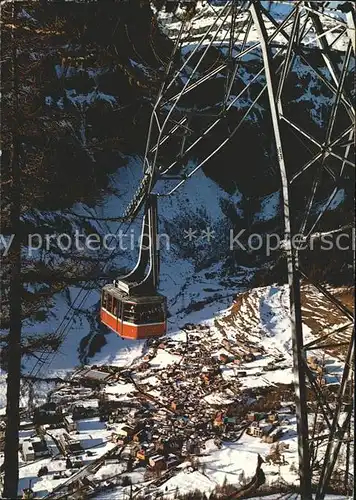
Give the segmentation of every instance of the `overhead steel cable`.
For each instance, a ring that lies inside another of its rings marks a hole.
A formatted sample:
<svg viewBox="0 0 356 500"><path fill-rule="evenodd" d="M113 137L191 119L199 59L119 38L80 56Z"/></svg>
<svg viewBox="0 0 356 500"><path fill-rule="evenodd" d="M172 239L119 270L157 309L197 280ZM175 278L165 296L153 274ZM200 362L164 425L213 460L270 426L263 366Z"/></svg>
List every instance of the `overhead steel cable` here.
<svg viewBox="0 0 356 500"><path fill-rule="evenodd" d="M81 287L75 298L71 303L70 307L61 321L55 332L55 336L59 334L59 338L62 345L68 334L71 324L76 314L75 305L79 299L80 296L84 290L84 287ZM48 360L52 354L52 359L49 363L49 365L52 363L57 354L58 353L48 350L42 353L40 357L36 362L28 376L38 376L44 365ZM78 307L82 307L92 290L89 288L81 299ZM123 222L117 230L111 241L115 240L115 235L117 235L121 228L123 224ZM105 269L110 261L107 259L101 272L105 272ZM124 234L126 234L131 226L133 221L131 221L126 230ZM94 278L88 282L95 286L95 279ZM100 269L100 262L102 262L99 257L98 261L97 268ZM116 248L111 251L110 255L114 255L113 254ZM68 313L71 313L70 318L67 317ZM37 372L35 371L38 366Z"/></svg>
<svg viewBox="0 0 356 500"><path fill-rule="evenodd" d="M328 124L323 145L322 156L320 160L320 164L316 170L315 176L307 204L307 208L301 225L299 231L299 233L303 234L306 228L309 216L311 212L316 193L320 180L326 157L326 152L324 148L327 148L329 143L330 143L337 113L346 76L346 72L348 68L351 56L351 43L349 40L348 48L344 60L338 87L337 92L332 105L328 122Z"/></svg>
<svg viewBox="0 0 356 500"><path fill-rule="evenodd" d="M202 160L189 174L172 189L167 193L159 194L159 196L167 197L171 195L207 162L227 144L239 129L250 112L266 90L268 85L264 85L263 87L246 111L238 123L226 139L223 140L215 150ZM203 134L192 144L185 150L184 154L188 153L191 149L211 131L223 118L219 118L205 130ZM254 81L264 72L264 68L262 68L249 83L232 101L227 107L227 110L231 108L234 104ZM171 168L176 165L177 161L174 161L162 174L168 173ZM282 49L281 49L274 54L274 58L278 56ZM277 74L281 68L282 62L277 70Z"/></svg>

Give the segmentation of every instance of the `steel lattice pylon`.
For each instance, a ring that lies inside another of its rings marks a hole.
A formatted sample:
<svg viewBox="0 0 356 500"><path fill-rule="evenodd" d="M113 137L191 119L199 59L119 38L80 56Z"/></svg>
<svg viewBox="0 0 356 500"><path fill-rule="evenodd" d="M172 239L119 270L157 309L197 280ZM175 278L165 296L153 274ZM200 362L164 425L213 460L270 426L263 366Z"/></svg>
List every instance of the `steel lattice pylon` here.
<svg viewBox="0 0 356 500"><path fill-rule="evenodd" d="M342 445L346 446L346 463L350 457L350 424L354 410L349 398L353 383L354 335L352 311L331 294L325 286L312 280L300 266L298 249L292 244L294 235L301 235L304 242L320 237L323 218L341 186L350 181L350 171L354 166L352 151L355 115L351 94L347 82L354 69L355 41L355 13L353 4L344 1L335 7L335 3L297 1L291 2L227 1L214 5L207 4L212 20L198 36L194 34L194 25L199 22L199 13L192 17L184 16L184 8L175 19L177 27L170 34L175 43L172 56L166 67L166 76L152 112L143 166L144 176L135 196L125 214L125 219L133 218L138 212L148 195L159 181L172 182L173 186L161 192L159 196L170 196L215 155L237 134L245 120L263 98L267 97L277 161L275 175L279 172L283 199L284 221L284 255L287 260L293 349L299 457L300 488L302 499L311 498L314 490L318 499L324 498ZM318 136L304 127L295 116L290 116L287 85L294 66L302 63L321 83L330 94L328 116L323 118L320 132ZM324 334L319 340L304 344L300 284L302 277L345 315L346 324L336 331L344 333L343 343L337 342L335 329ZM345 345L344 368L334 403L330 403L307 363L307 351ZM218 103L203 110L187 105L186 98L207 82L224 76L225 85ZM243 98L244 102L239 116L219 143L194 163L191 159L200 143L211 137ZM309 160L291 169L286 160L285 129L292 132L310 154ZM235 80L245 59L253 54L262 64L238 92L235 88ZM300 195L299 181L306 175L312 176L308 192L302 192L306 200L306 207L302 217L293 210L293 197ZM326 175L328 182L329 195L325 207L315 215L312 210L317 191ZM308 391L313 393L316 404L314 424L309 421ZM329 430L322 436L315 432L315 423L321 417ZM315 471L316 455L321 446L324 442L324 455L319 469ZM212 47L224 56L205 65ZM196 115L205 117L204 127L195 128L192 124ZM273 4L285 5L286 11L282 17ZM340 227L334 227L329 233L340 231ZM176 158L167 163L167 157ZM340 132L340 120L344 127ZM249 92L254 89L254 98Z"/></svg>

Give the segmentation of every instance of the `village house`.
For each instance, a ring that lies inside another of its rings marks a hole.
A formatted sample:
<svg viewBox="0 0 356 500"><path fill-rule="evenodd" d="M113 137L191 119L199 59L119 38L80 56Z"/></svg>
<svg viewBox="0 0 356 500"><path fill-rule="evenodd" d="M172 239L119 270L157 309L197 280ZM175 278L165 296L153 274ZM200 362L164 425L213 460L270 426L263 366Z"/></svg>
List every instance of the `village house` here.
<svg viewBox="0 0 356 500"><path fill-rule="evenodd" d="M132 438L135 432L135 428L131 426L127 425L118 428L113 432L111 436L111 440L119 444L123 444L127 443L132 440Z"/></svg>
<svg viewBox="0 0 356 500"><path fill-rule="evenodd" d="M163 455L155 454L157 455L152 455L149 459L149 463L150 467L156 470L163 470L166 468L166 464L165 459Z"/></svg>
<svg viewBox="0 0 356 500"><path fill-rule="evenodd" d="M61 447L64 454L67 455L73 455L82 453L83 451L82 447L79 440L78 439L74 439L70 436L67 434L62 434L59 438L59 443Z"/></svg>
<svg viewBox="0 0 356 500"><path fill-rule="evenodd" d="M209 384L212 378L212 373L210 372L206 372L201 374L201 378L204 384L207 385Z"/></svg>
<svg viewBox="0 0 356 500"><path fill-rule="evenodd" d="M255 360L256 359L255 355L251 352L247 353L243 355L243 360L246 362L251 362Z"/></svg>
<svg viewBox="0 0 356 500"><path fill-rule="evenodd" d="M281 428L274 428L271 433L265 434L263 435L262 440L263 442L270 443L270 444L276 442L281 436L283 432Z"/></svg>
<svg viewBox="0 0 356 500"><path fill-rule="evenodd" d="M251 346L250 351L251 349L252 354L257 355L263 354L263 348L262 350L260 346Z"/></svg>
<svg viewBox="0 0 356 500"><path fill-rule="evenodd" d="M126 416L122 413L121 409L114 409L116 410L112 410L107 417L108 421L108 424L111 425L117 423L122 423L126 420ZM105 415L102 417L105 422Z"/></svg>
<svg viewBox="0 0 356 500"><path fill-rule="evenodd" d="M5 439L5 429L6 425L5 422L1 421L0 424L0 451L1 453L4 449Z"/></svg>
<svg viewBox="0 0 356 500"><path fill-rule="evenodd" d="M223 424L223 416L222 412L218 412L215 416L213 421L213 425L216 427L222 426Z"/></svg>
<svg viewBox="0 0 356 500"><path fill-rule="evenodd" d="M139 443L143 442L147 440L147 433L145 429L142 429L140 430L134 434L132 440L135 442Z"/></svg>
<svg viewBox="0 0 356 500"><path fill-rule="evenodd" d="M274 361L270 361L272 362L268 362L267 365L263 367L263 371L272 371L279 370L280 368L280 366L276 365Z"/></svg>
<svg viewBox="0 0 356 500"><path fill-rule="evenodd" d="M199 455L201 451L201 448L197 440L189 439L187 441L183 443L182 450L182 454L183 456L194 455Z"/></svg>
<svg viewBox="0 0 356 500"><path fill-rule="evenodd" d="M153 443L143 443L141 447L137 449L136 454L136 458L141 461L143 461L146 463L148 463L150 457L157 454L155 450L155 447Z"/></svg>
<svg viewBox="0 0 356 500"><path fill-rule="evenodd" d="M233 356L230 356L224 353L221 353L219 356L219 360L224 364L226 364L234 360Z"/></svg>
<svg viewBox="0 0 356 500"><path fill-rule="evenodd" d="M180 464L180 460L178 458L175 454L169 454L167 459L166 460L166 468L169 469L177 466Z"/></svg>
<svg viewBox="0 0 356 500"><path fill-rule="evenodd" d="M258 422L251 422L251 425L247 428L246 433L251 436L254 437L262 437L263 433L263 429L259 426Z"/></svg>
<svg viewBox="0 0 356 500"><path fill-rule="evenodd" d="M274 423L279 421L279 418L277 413L269 413L266 417L266 421L270 423Z"/></svg>
<svg viewBox="0 0 356 500"><path fill-rule="evenodd" d="M64 425L68 433L77 431L77 423L74 421L72 416L70 415L68 415L64 417Z"/></svg>
<svg viewBox="0 0 356 500"><path fill-rule="evenodd" d="M151 366L149 362L147 361L145 361L139 365L136 370L139 372L145 371L149 370Z"/></svg>
<svg viewBox="0 0 356 500"><path fill-rule="evenodd" d="M46 403L39 407L35 408L33 418L33 423L37 425L46 424L51 424L58 423L62 422L63 418L61 408L57 405L52 402L50 403Z"/></svg>
<svg viewBox="0 0 356 500"><path fill-rule="evenodd" d="M36 460L42 458L50 456L50 452L45 441L38 438L36 439L27 440L22 443L22 453L24 461L28 462Z"/></svg>
<svg viewBox="0 0 356 500"><path fill-rule="evenodd" d="M129 425L134 427L138 419L142 418L143 414L144 413L142 409L134 409L134 408L130 410L127 416L126 421Z"/></svg>
<svg viewBox="0 0 356 500"><path fill-rule="evenodd" d="M270 434L276 427L272 424L262 425L263 436L266 436Z"/></svg>
<svg viewBox="0 0 356 500"><path fill-rule="evenodd" d="M30 441L24 441L22 444L22 454L24 461L29 462L31 462L35 460L35 453L32 442Z"/></svg>
<svg viewBox="0 0 356 500"><path fill-rule="evenodd" d="M315 356L308 356L307 359L307 364L310 369L313 370L317 371L320 366L320 362L318 358Z"/></svg>
<svg viewBox="0 0 356 500"><path fill-rule="evenodd" d="M30 500L35 499L35 494L31 487L27 488L24 488L22 491L22 500Z"/></svg>
<svg viewBox="0 0 356 500"><path fill-rule="evenodd" d="M137 452L140 448L140 447L139 443L131 442L130 441L123 449L119 448L118 452L123 459L127 460L131 458L135 458Z"/></svg>
<svg viewBox="0 0 356 500"><path fill-rule="evenodd" d="M110 439L111 441L112 442L116 444L121 446L125 444L125 437L121 436L114 432L113 432Z"/></svg>
<svg viewBox="0 0 356 500"><path fill-rule="evenodd" d="M147 449L143 448L140 448L136 453L136 458L141 461L145 461L145 463L148 459L148 456Z"/></svg>
<svg viewBox="0 0 356 500"><path fill-rule="evenodd" d="M93 400L84 401L76 404L71 407L72 414L73 420L77 420L89 418L93 418L99 416L99 403L97 399L91 399Z"/></svg>
<svg viewBox="0 0 356 500"><path fill-rule="evenodd" d="M172 445L170 440L168 439L170 438L161 438L156 442L154 447L155 451L163 455L167 455L172 449Z"/></svg>
<svg viewBox="0 0 356 500"><path fill-rule="evenodd" d="M101 370L91 368L93 367L88 367L79 370L72 376L72 380L77 381L84 385L92 387L97 387L108 382L112 378L112 374Z"/></svg>
<svg viewBox="0 0 356 500"><path fill-rule="evenodd" d="M222 345L225 349L229 351L234 347L228 339L223 339L222 341Z"/></svg>
<svg viewBox="0 0 356 500"><path fill-rule="evenodd" d="M42 438L46 443L46 445L49 451L51 456L54 456L59 455L60 452L57 445L56 440L54 440L52 436L47 433L45 433Z"/></svg>
<svg viewBox="0 0 356 500"><path fill-rule="evenodd" d="M67 457L66 464L67 468L72 468L74 469L83 467L84 463L83 458L80 456L69 456L71 457Z"/></svg>
<svg viewBox="0 0 356 500"><path fill-rule="evenodd" d="M224 424L236 424L236 417L234 416L225 416L223 419Z"/></svg>
<svg viewBox="0 0 356 500"><path fill-rule="evenodd" d="M256 412L248 412L246 416L247 420L247 421L251 422L256 421L260 419L260 414Z"/></svg>
<svg viewBox="0 0 356 500"><path fill-rule="evenodd" d="M32 421L28 420L21 420L20 425L20 431L22 431L31 430L31 431L35 429Z"/></svg>

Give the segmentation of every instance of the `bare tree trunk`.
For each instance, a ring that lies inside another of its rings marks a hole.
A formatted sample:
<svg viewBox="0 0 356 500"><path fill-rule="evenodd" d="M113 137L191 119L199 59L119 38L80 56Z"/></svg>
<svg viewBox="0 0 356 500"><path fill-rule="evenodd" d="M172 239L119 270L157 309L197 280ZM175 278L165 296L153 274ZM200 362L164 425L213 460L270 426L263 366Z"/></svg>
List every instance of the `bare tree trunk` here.
<svg viewBox="0 0 356 500"><path fill-rule="evenodd" d="M21 311L22 286L21 281L21 248L20 219L21 209L20 205L21 193L20 183L19 142L17 135L18 101L18 66L15 33L15 27L12 31L12 84L13 99L12 122L12 150L11 161L12 183L11 218L11 225L14 237L9 253L12 264L10 280L9 300L10 304L10 323L8 347L7 405L6 410L6 424L4 458L4 485L3 498L17 498L19 473L18 466L19 432L20 419L19 408L21 365L21 330L22 326ZM17 10L16 2L13 2L13 23L15 26Z"/></svg>

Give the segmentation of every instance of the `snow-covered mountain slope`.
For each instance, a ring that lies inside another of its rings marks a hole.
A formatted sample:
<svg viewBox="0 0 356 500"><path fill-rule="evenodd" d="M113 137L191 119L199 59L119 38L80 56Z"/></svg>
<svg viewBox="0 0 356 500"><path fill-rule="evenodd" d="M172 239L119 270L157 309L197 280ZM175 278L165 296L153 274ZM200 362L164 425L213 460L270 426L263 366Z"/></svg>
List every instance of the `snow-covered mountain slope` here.
<svg viewBox="0 0 356 500"><path fill-rule="evenodd" d="M224 30L219 31L221 25L225 24L229 27L229 11L226 7L227 1L210 2L202 0L197 2L196 13L190 22L189 29L192 40L198 41L204 37L207 28L212 27L204 43L208 43L213 38L219 45L223 40L225 43L227 36ZM326 37L330 44L337 38L334 48L337 50L345 50L347 43L346 37L338 37L341 31L340 25L336 30L337 21L345 22L345 14L335 8L344 2L329 2L329 6L324 11L322 17L326 30L334 29L327 33ZM166 34L172 39L176 38L179 32L180 24L180 20L184 11L179 8L175 13L167 12L163 10L158 12L159 19ZM274 2L262 1L262 6L267 9L274 19L281 23L292 11L294 7L293 2L287 1L282 1ZM316 46L316 40L313 33L308 33L304 40L305 45ZM247 17L247 13L238 13L236 17L237 27L240 27ZM252 29L248 42L257 41L258 37L256 29ZM283 34L279 33L275 39L276 43L285 41ZM271 22L267 22L266 25L267 32L273 33L273 26ZM285 29L288 33L290 27Z"/></svg>
<svg viewBox="0 0 356 500"><path fill-rule="evenodd" d="M252 277L254 269L242 267L231 275L222 269L224 259L229 253L229 226L222 208L226 202L239 211L240 192L230 196L201 172L186 184L174 197L159 199L161 258L161 272L160 291L167 295L170 314L175 315L197 302L222 299L227 304L232 295ZM99 289L94 289L88 295L75 316L65 337L65 341L50 368L57 369L69 369L79 363L78 350L81 339L90 332L90 320L97 318L97 306L99 299ZM122 214L130 200L142 175L141 164L138 158L130 157L126 167L120 168L113 179L113 183L119 190L119 196L109 196L101 206L91 210L92 214L98 217L116 217ZM138 218L132 225L111 222L103 223L99 221L93 225L101 236L108 234L115 235L120 227L122 238L112 241L108 239L110 247L117 245L118 254L115 258L115 265L122 271L133 266L138 255L138 250L142 219ZM24 322L24 333L55 331L60 327L59 332L65 327L61 324L63 319L70 316L68 310L81 288L70 287L69 294L59 295L52 310L49 322L37 323L33 325ZM126 352L129 342L117 339L111 349L111 357L121 358L120 347ZM202 230L209 226L215 232L209 243L202 236ZM197 238L189 242L186 231L190 228L197 231ZM73 212L83 215L89 215L83 206L75 206ZM74 306L78 306L85 294L83 290ZM30 369L32 362L25 360L26 366ZM46 373L45 365L41 373ZM102 269L106 268L103 262Z"/></svg>
<svg viewBox="0 0 356 500"><path fill-rule="evenodd" d="M279 188L280 182L277 170L270 170L271 150L262 150L262 162L246 162L239 148L238 165L228 157L226 162L217 165L215 182L200 170L171 197L160 196L159 203L161 246L161 276L160 291L168 297L170 333L178 333L180 324L188 317L194 322L209 321L223 309L230 306L232 297L249 287L254 275L265 263L254 253L239 252L231 248L231 229L234 235L242 228L251 229L252 224L259 224L259 231L280 230L282 223L280 207L281 203ZM70 369L79 363L90 359L88 348L96 336L100 337L101 352L93 359L122 365L129 363L142 352L144 343L124 341L110 333L99 331L97 320L99 293L98 288L86 294L78 288L70 287L68 294L57 296L49 321L32 324L24 323L24 334L47 332L61 332L64 341L57 355L47 355L39 374L44 375ZM50 93L45 97L47 105L81 112L82 124L78 137L86 146L88 126L93 134L92 123L87 121L87 115L97 108L98 103L106 106L106 111L116 110L118 94L104 90L103 75L110 76L110 70L88 66L66 72L55 66L61 89L56 89L56 100ZM101 206L89 209L92 215L100 217L120 217L129 203L142 175L142 160L137 156L124 156L114 149L118 164L128 162L113 175L112 184L119 194L107 197ZM315 76L303 64L297 64L296 77L304 80L295 88L294 105L300 109L300 101L307 101L316 127L320 126L324 108L330 107L330 95L320 95L320 86ZM140 221L136 220L131 226L110 222L92 222L99 234L114 233L119 230L126 231L128 236L123 237L123 248L117 252L114 264L118 269L131 268L137 258ZM236 78L248 82L260 62L258 54L249 53ZM211 6L202 6L193 23L193 36L195 22L199 29L212 23ZM79 72L82 78L86 73L90 85L87 91L74 88ZM226 163L237 179L228 178L229 190L221 187ZM80 305L72 322L68 320L68 311L80 291L79 299L74 306ZM252 119L249 138L257 142L259 123ZM329 210L340 208L345 199L345 193L341 191ZM182 48L182 54L185 58L194 48L194 40L190 39ZM24 373L30 373L37 360L24 359ZM238 101L237 107L243 108L251 103L252 96L248 95ZM246 192L240 185L239 178L247 175L250 192ZM72 210L81 215L88 215L88 207L78 205ZM262 176L267 171L272 180L273 189L265 185ZM282 17L291 7L284 3L278 6ZM172 20L160 13L168 31L172 25ZM164 194L168 186L160 182L157 186L157 192ZM287 330L281 330L277 337L281 339L288 336ZM97 128L104 122L94 112ZM260 118L265 111L262 107L255 112ZM276 317L275 322L282 325L287 321ZM137 69L138 61L132 59L132 65ZM71 221L76 221L75 216L68 216ZM60 91L67 98L61 100ZM274 303L273 308L279 309L279 304ZM316 210L321 207L319 198ZM278 301L279 294L272 300ZM103 274L108 270L103 266ZM265 305L269 310L273 305ZM36 223L41 223L41 216Z"/></svg>
<svg viewBox="0 0 356 500"><path fill-rule="evenodd" d="M194 322L209 320L222 309L228 307L236 294L248 288L260 264L254 254L249 255L249 264L239 265L230 246L230 242L233 220L227 215L226 206L240 221L241 227L245 227L244 209L244 195L238 191L230 195L199 170L196 175L188 181L172 196L159 198L161 261L160 291L168 297L168 308L171 316L168 321L170 331L176 331L182 321L186 321L187 317ZM43 376L61 370L71 369L83 359L77 349L84 337L97 335L97 319L99 290L95 289L88 294L72 321L67 324L69 306L80 292L79 298L75 304L77 306L86 293L79 288L71 287L68 294L58 296L48 322L24 325L24 334L29 335L33 332L63 331L64 342L57 354L45 356L46 362L39 373ZM115 217L123 213L142 175L140 158L128 157L126 166L119 169L113 178L113 183L119 191L119 196L109 196L100 207L93 208L90 213L98 217ZM123 235L127 230L127 235L120 240L109 243L117 246L118 254L115 258L115 265L122 270L133 266L138 254L138 244L142 222L139 217L131 226L125 225L121 226L116 222L92 222L99 234L115 234L120 226ZM102 335L108 343L103 346L99 358L111 364L125 364L141 352L143 344L120 339L113 334ZM259 291L252 291L247 304L243 303L237 324L233 326L249 335L261 327L257 308L250 319L250 310L259 300ZM259 200L260 207L255 218L277 225L280 221L278 195L269 195ZM281 327L288 324L285 310L287 297L278 294L264 306L267 310L273 309L276 315L274 321ZM25 371L31 371L37 359L24 359ZM73 208L74 213L89 215L84 206L79 205ZM287 325L280 335L288 342ZM211 231L210 242L205 232L209 227ZM196 232L189 242L189 229ZM164 186L158 185L157 191L164 192ZM316 306L319 314L322 309ZM271 324L267 323L267 331Z"/></svg>
<svg viewBox="0 0 356 500"><path fill-rule="evenodd" d="M218 285L216 272L209 281L203 273L194 273L194 264L187 265L173 279L169 271L162 283L162 292L168 294L171 316L168 321L168 336L177 341L185 342L185 336L181 329L184 323L207 323L218 338L220 343L224 340L248 346L263 347L266 353L263 363L257 362L249 364L252 377L250 384L260 386L282 382L292 383L292 362L288 286L276 286L257 288L247 291L242 291L247 288L239 285L239 278L229 287ZM308 287L302 288L304 320L305 341L310 341L326 333L326 327L335 330L347 323L339 310L334 307L319 293ZM78 345L81 339L87 335L90 327L85 319L79 317L69 328L63 344L57 354L48 356L44 365L37 375L44 377L64 376L67 371L78 365L79 361ZM91 363L119 366L129 366L142 356L145 351L145 342L124 340L109 331L105 336L105 344L93 358L89 358ZM261 379L259 369L280 356L286 359L280 369L268 373ZM51 324L43 327L55 328L65 313L66 305L58 300L58 308ZM336 291L346 304L352 302L352 292L346 289ZM341 332L337 332L332 338L338 341L347 341L350 334L350 327ZM89 312L98 299L98 293L93 291L84 306ZM180 287L176 296L172 295L171 279ZM36 360L25 360L25 373L30 370ZM247 282L251 270L240 269L241 275ZM328 353L337 357L341 353L328 349ZM3 384L2 397L2 406L4 405L5 387ZM1 379L5 383L5 373Z"/></svg>
<svg viewBox="0 0 356 500"><path fill-rule="evenodd" d="M277 350L291 352L291 345L289 315L289 292L287 287L272 286L252 289L239 295L229 313L224 319L224 328L229 336L229 325L231 325L232 333L239 332L247 339L259 338L262 344L271 341ZM352 329L352 325L341 311L323 295L311 285L303 285L301 289L303 321L306 335L305 341L308 341L308 334L318 337L336 331L328 337L327 343L349 341ZM353 290L348 288L330 288L331 293L353 311ZM342 353L343 349L339 347L338 354ZM342 326L346 326L344 330L339 331Z"/></svg>
<svg viewBox="0 0 356 500"><path fill-rule="evenodd" d="M131 375L131 380L115 378L101 390L119 401L131 401L138 396L137 390L153 399L156 414L158 408L169 408L170 401L180 399L186 402L186 410L192 422L199 423L199 415L216 414L220 409L232 404L243 425L242 430L230 431L219 443L212 439L205 440L199 455L199 465L191 466L187 459L172 471L159 483L148 481L141 466L129 473L118 463L107 463L88 478L101 482L115 476L114 491L96 495L96 498L124 498L128 487L120 486L123 474L132 479L135 493L142 493L147 498L163 491L168 498L174 498L178 486L180 493L188 493L196 489L209 493L225 483L240 487L255 474L258 455L267 460L263 465L267 485L277 485L281 479L288 485L296 485L297 441L295 415L289 408L291 400L283 398L284 394L292 395L292 367L287 285L257 288L238 295L233 304L227 307L220 301L182 316L174 315L168 336L148 346L140 342L128 344L125 352L122 342L113 334L108 335L108 344L91 361L97 365L110 364L127 368ZM278 396L267 404L279 411L283 436L281 441L285 449L285 459L282 464L269 463L270 444L244 432L245 416L249 408L260 411L253 405L268 399L269 394ZM98 446L92 458L85 457L86 466L114 446L108 442L112 431L96 418L78 420L78 432L73 434L83 447ZM49 468L49 475L35 478L38 465L23 464L20 470L21 484L24 488L33 476L33 487L41 496L61 484L65 479L54 479L55 471L64 465L48 458L43 461ZM341 364L335 357L325 354L325 382L331 385L338 382ZM211 358L223 360L222 355L230 359L216 363L221 374L207 384L201 383L205 363ZM43 401L48 393L48 386L37 386L35 400ZM304 324L306 340L313 340L316 336L312 328ZM184 378L184 374L194 369L194 363L199 364L195 378ZM314 307L322 310L327 304L318 297ZM192 406L192 390L197 392ZM253 352L254 359L244 358ZM143 360L149 365L142 370ZM323 445L318 452L323 456ZM173 368L177 376L171 377ZM61 430L51 432L60 434Z"/></svg>

